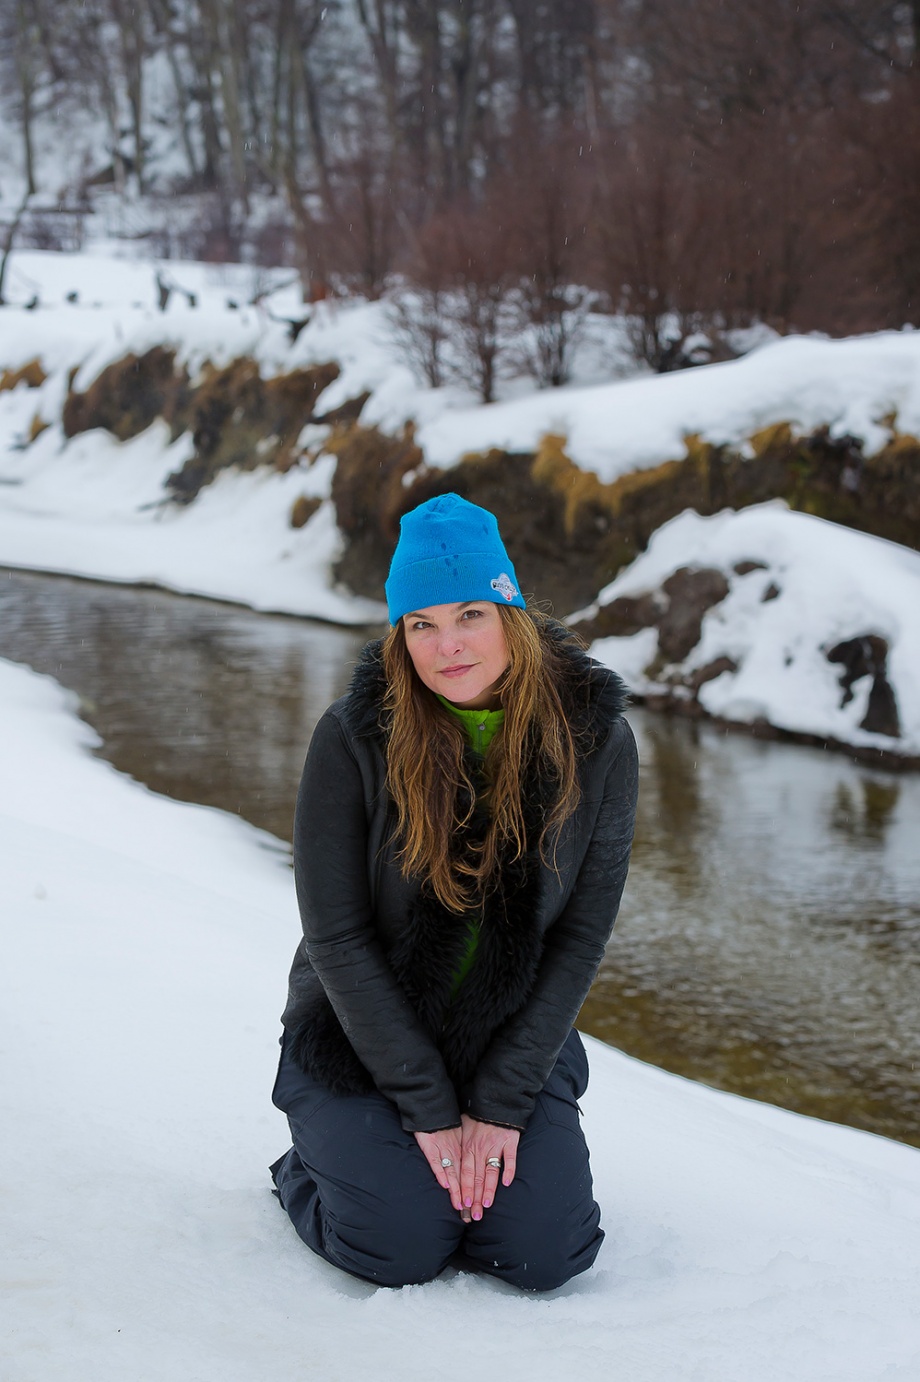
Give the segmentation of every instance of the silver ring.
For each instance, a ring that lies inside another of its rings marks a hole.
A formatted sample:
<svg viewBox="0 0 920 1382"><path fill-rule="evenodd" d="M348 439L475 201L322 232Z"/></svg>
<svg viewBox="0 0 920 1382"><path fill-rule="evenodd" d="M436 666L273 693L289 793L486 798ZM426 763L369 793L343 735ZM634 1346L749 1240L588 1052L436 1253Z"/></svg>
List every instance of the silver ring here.
<svg viewBox="0 0 920 1382"><path fill-rule="evenodd" d="M493 1157L487 1159L486 1164L488 1167L500 1170L502 1163L500 1158Z"/></svg>
<svg viewBox="0 0 920 1382"><path fill-rule="evenodd" d="M445 1157L441 1159L441 1166L446 1169L452 1167L454 1162L449 1158Z"/></svg>

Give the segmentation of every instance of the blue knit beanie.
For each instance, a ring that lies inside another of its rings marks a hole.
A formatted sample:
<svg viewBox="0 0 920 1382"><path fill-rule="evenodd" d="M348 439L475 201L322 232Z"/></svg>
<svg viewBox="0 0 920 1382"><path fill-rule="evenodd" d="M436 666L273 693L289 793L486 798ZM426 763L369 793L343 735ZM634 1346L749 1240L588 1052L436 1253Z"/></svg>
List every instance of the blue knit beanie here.
<svg viewBox="0 0 920 1382"><path fill-rule="evenodd" d="M431 499L401 517L400 534L385 587L390 620L393 625L407 612L436 605L479 600L525 608L513 567L502 542L495 515L451 492Z"/></svg>

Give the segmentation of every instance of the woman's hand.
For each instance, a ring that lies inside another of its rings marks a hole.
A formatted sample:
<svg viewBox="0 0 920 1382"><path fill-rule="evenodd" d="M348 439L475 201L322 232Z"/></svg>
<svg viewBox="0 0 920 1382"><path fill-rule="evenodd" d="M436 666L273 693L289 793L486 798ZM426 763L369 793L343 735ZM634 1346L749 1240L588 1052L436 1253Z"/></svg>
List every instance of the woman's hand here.
<svg viewBox="0 0 920 1382"><path fill-rule="evenodd" d="M414 1132L416 1140L439 1184L449 1192L453 1208L463 1214L460 1187L460 1171L462 1156L461 1127L456 1127L432 1132Z"/></svg>
<svg viewBox="0 0 920 1382"><path fill-rule="evenodd" d="M509 1187L515 1177L517 1149L520 1137L520 1131L485 1123L463 1114L461 1123L462 1151L460 1186L464 1218L467 1214L475 1221L481 1220L484 1211L493 1203L499 1179L499 1168L488 1164L490 1160L503 1161L502 1184Z"/></svg>

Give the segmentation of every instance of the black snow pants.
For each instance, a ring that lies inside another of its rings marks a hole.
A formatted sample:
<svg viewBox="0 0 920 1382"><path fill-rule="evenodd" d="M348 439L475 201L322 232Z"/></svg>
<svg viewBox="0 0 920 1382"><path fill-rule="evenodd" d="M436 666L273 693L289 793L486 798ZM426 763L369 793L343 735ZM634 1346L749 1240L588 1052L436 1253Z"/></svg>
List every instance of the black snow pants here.
<svg viewBox="0 0 920 1382"><path fill-rule="evenodd" d="M494 1203L477 1223L464 1224L435 1178L412 1134L403 1131L395 1105L380 1094L338 1096L302 1072L289 1057L285 1038L272 1102L287 1115L294 1146L270 1168L280 1200L302 1240L318 1255L355 1276L388 1287L431 1280L451 1261L462 1268L484 1272L527 1290L546 1292L592 1266L604 1236L593 1194L588 1152L576 1103L587 1084L587 1059L579 1035L573 1028L520 1139L516 1177L510 1187L499 1184Z"/></svg>

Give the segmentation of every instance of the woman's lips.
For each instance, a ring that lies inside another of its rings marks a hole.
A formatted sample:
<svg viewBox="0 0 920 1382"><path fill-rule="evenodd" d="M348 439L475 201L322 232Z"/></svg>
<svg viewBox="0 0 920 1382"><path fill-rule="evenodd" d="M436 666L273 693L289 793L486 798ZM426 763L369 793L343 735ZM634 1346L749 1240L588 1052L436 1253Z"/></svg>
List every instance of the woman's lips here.
<svg viewBox="0 0 920 1382"><path fill-rule="evenodd" d="M472 669L473 664L467 665L453 666L441 670L440 675L450 677L456 677L464 674Z"/></svg>

